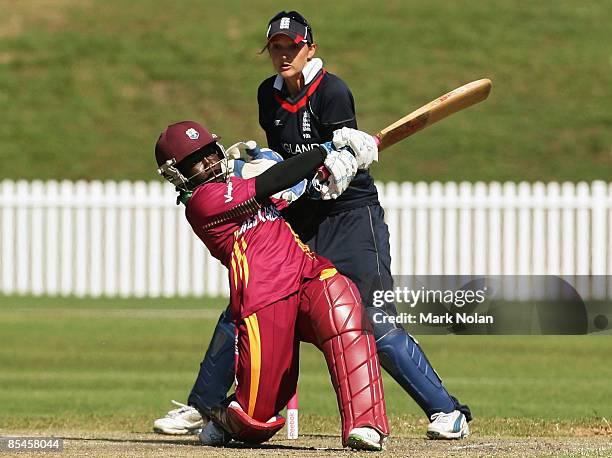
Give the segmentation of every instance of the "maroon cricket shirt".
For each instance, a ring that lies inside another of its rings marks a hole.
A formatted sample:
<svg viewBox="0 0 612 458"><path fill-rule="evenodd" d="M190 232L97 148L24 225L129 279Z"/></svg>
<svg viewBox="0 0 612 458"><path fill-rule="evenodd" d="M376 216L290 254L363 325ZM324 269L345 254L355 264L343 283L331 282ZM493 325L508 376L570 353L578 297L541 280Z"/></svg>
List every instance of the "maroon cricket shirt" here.
<svg viewBox="0 0 612 458"><path fill-rule="evenodd" d="M203 184L196 189L186 206L186 216L194 231L207 247L213 256L229 269L230 289L230 305L234 319L244 318L273 303L297 291L304 280L317 277L322 270L333 266L330 261L313 253L297 236L278 212L287 202L271 198L268 205L258 208L254 201L255 193L255 178L247 179L232 176L228 181Z"/></svg>

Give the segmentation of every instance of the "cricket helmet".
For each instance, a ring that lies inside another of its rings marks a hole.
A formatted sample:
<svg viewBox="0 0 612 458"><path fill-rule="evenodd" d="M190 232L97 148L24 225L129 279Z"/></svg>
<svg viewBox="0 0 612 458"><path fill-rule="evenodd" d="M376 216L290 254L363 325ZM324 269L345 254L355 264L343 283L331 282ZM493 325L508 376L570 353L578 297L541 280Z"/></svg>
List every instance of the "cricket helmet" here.
<svg viewBox="0 0 612 458"><path fill-rule="evenodd" d="M155 155L159 174L178 188L186 191L191 190L198 185L215 180L221 177L225 179L227 172L227 158L223 148L217 141L221 138L194 121L183 121L168 126L160 135L155 146ZM194 164L200 161L206 156L215 152L219 154L220 160L209 165L193 176L185 176L187 170L180 166L189 163ZM209 170L213 172L207 180L197 183L192 181L197 176Z"/></svg>

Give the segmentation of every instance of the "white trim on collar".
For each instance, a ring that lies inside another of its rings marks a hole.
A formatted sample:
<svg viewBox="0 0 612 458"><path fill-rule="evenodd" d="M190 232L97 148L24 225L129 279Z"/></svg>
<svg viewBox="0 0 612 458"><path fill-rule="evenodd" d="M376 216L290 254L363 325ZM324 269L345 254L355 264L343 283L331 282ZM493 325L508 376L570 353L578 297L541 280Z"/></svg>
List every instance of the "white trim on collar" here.
<svg viewBox="0 0 612 458"><path fill-rule="evenodd" d="M309 84L323 67L323 61L319 58L314 58L307 63L303 70L304 80L305 78L305 84Z"/></svg>
<svg viewBox="0 0 612 458"><path fill-rule="evenodd" d="M302 72L304 76L305 84L309 84L323 67L323 61L319 58L314 58L307 63ZM284 80L280 75L277 75L273 86L275 89L279 91L283 88Z"/></svg>

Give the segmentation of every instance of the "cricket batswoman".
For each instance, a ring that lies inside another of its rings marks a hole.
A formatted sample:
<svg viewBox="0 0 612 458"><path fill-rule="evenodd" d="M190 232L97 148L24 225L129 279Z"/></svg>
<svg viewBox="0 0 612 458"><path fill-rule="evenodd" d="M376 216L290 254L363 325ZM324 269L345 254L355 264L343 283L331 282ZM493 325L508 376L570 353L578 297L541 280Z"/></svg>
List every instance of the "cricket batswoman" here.
<svg viewBox="0 0 612 458"><path fill-rule="evenodd" d="M159 137L155 151L160 173L179 189L188 222L213 256L228 268L230 287L230 312L236 331L236 392L209 411L211 419L201 433L201 441L207 445L224 445L230 438L248 443L259 443L268 439L284 425L284 419L278 415L294 392L298 376L299 341L311 342L323 352L337 397L342 423L342 445L361 450L379 450L389 432L380 369L375 343L356 288L350 280L338 272L330 261L316 254L300 241L279 212L288 202L273 195L299 182L320 166L324 166L333 174L329 184L333 193L341 193L356 172L359 155L346 148L335 149L331 143L314 148L298 159L279 162L256 177L245 179L228 173L227 158L216 137L198 123L186 121L169 126Z"/></svg>

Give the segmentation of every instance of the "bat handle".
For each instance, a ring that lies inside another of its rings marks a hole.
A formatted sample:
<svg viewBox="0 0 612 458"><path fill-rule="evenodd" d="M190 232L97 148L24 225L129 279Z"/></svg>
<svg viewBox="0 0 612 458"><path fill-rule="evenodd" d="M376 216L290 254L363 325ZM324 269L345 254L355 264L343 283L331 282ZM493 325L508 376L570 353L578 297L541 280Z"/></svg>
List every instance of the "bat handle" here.
<svg viewBox="0 0 612 458"><path fill-rule="evenodd" d="M327 181L328 177L329 179L330 174L329 170L324 166L322 164L317 170L315 176L317 178L319 182L322 182Z"/></svg>

